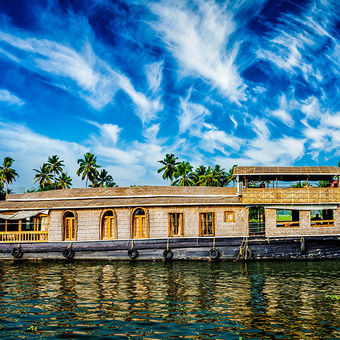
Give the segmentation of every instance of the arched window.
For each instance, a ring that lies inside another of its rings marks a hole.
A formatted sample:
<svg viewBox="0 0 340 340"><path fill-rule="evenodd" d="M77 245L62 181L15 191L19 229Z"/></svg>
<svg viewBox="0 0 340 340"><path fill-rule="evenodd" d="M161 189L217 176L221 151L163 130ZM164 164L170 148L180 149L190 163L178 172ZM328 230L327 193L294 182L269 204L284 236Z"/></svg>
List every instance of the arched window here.
<svg viewBox="0 0 340 340"><path fill-rule="evenodd" d="M103 240L116 238L115 218L115 214L113 210L106 210L102 216L101 221L101 237Z"/></svg>
<svg viewBox="0 0 340 340"><path fill-rule="evenodd" d="M135 238L146 238L148 237L147 226L147 219L146 212L144 209L140 208L136 208L133 212L132 223L132 237Z"/></svg>
<svg viewBox="0 0 340 340"><path fill-rule="evenodd" d="M76 239L76 230L75 219L75 215L73 212L69 211L68 211L64 213L63 221L64 229L64 233L63 237L65 241L77 240Z"/></svg>

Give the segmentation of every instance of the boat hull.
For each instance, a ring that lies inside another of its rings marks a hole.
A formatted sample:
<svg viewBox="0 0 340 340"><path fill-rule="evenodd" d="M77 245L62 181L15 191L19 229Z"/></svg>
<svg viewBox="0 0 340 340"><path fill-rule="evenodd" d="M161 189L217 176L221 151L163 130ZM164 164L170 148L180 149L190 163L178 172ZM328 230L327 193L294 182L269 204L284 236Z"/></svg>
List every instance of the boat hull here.
<svg viewBox="0 0 340 340"><path fill-rule="evenodd" d="M120 240L79 242L50 242L28 243L0 243L0 259L7 260L51 259L56 260L66 260L64 251L68 248L73 250L74 260L80 259L113 260L165 260L164 250L172 250L167 254L167 258L172 257L171 260L225 260L229 261L260 260L265 260L340 259L340 237L334 236L320 237L297 237L273 238L269 239L263 238L182 238L160 239ZM129 249L136 249L138 253L137 257L133 259L129 255ZM13 248L20 248L19 254L14 253ZM212 253L211 249L218 250Z"/></svg>

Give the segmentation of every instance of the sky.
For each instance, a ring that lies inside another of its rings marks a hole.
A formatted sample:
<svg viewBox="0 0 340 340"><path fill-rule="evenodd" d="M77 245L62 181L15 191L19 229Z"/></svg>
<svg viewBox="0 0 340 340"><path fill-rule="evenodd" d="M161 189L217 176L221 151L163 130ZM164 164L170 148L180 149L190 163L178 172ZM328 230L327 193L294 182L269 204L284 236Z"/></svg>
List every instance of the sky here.
<svg viewBox="0 0 340 340"><path fill-rule="evenodd" d="M77 160L87 152L95 153L99 165L108 170L119 186L140 185L167 185L157 170L166 153L173 153L181 160L189 161L193 166L219 164L227 170L233 165L337 165L340 158L340 10L337 1L275 1L251 0L215 1L203 0L187 1L31 0L0 0L0 162L6 156L12 157L19 177L10 187L17 193L33 187L34 172L54 153L64 160L67 173L72 177L74 187L86 186L76 175Z"/></svg>

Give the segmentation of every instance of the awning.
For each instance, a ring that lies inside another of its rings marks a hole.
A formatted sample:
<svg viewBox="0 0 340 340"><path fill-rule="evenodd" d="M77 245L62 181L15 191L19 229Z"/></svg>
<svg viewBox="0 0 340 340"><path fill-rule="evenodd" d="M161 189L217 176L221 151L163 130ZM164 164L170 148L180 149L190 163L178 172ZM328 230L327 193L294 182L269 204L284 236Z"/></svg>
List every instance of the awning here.
<svg viewBox="0 0 340 340"><path fill-rule="evenodd" d="M339 207L336 205L307 205L309 206L303 205L272 205L268 206L264 206L264 208L270 209L283 210L297 210L301 211L320 210L335 210Z"/></svg>
<svg viewBox="0 0 340 340"><path fill-rule="evenodd" d="M36 216L40 214L44 214L48 215L49 211L50 210L37 210L35 211L19 211L11 215L8 215L0 214L0 219L9 220L18 220L25 219Z"/></svg>

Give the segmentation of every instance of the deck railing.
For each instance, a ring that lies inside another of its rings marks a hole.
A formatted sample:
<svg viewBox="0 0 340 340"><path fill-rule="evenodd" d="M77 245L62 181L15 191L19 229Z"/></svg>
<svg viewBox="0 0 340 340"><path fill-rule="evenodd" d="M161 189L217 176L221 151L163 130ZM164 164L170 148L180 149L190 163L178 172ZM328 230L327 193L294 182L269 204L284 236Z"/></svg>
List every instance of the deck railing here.
<svg viewBox="0 0 340 340"><path fill-rule="evenodd" d="M43 242L48 241L48 231L31 231L27 232L0 232L0 242Z"/></svg>
<svg viewBox="0 0 340 340"><path fill-rule="evenodd" d="M278 203L293 204L306 203L304 204L314 203L318 204L333 203L340 203L340 192L339 188L306 187L304 188L244 188L242 195L242 202L250 204L276 204Z"/></svg>
<svg viewBox="0 0 340 340"><path fill-rule="evenodd" d="M334 221L333 219L331 220L317 220L311 221L311 226L320 227L333 227L334 225Z"/></svg>

